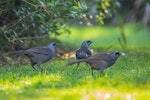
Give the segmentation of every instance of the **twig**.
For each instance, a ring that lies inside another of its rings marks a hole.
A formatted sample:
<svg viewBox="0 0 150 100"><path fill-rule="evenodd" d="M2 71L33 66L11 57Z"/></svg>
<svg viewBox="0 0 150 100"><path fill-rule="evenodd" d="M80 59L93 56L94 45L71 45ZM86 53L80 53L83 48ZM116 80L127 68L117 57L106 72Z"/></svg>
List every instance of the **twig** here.
<svg viewBox="0 0 150 100"><path fill-rule="evenodd" d="M50 35L47 34L45 35L44 35L36 37L28 37L16 38L10 41L22 40L33 39L41 38L44 38Z"/></svg>
<svg viewBox="0 0 150 100"><path fill-rule="evenodd" d="M47 8L47 5L36 5L25 0L23 0L24 2L35 7L43 7L45 12L49 15L50 15L50 11L49 11L45 8Z"/></svg>
<svg viewBox="0 0 150 100"><path fill-rule="evenodd" d="M25 0L21 0L24 1L26 3L35 7L38 7L40 5L36 5L29 2Z"/></svg>

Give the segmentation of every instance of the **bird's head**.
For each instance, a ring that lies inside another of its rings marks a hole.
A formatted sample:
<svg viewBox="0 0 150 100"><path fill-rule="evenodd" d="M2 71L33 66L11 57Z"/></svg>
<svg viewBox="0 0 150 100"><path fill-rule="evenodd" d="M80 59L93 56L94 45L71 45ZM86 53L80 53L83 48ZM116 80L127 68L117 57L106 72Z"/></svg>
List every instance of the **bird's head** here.
<svg viewBox="0 0 150 100"><path fill-rule="evenodd" d="M114 51L109 54L109 55L115 60L119 59L118 58L122 53L118 51Z"/></svg>
<svg viewBox="0 0 150 100"><path fill-rule="evenodd" d="M81 46L89 47L91 45L92 41L90 40L86 40L85 42L84 40Z"/></svg>
<svg viewBox="0 0 150 100"><path fill-rule="evenodd" d="M58 45L59 44L54 43L50 43L47 47L51 49L56 49Z"/></svg>

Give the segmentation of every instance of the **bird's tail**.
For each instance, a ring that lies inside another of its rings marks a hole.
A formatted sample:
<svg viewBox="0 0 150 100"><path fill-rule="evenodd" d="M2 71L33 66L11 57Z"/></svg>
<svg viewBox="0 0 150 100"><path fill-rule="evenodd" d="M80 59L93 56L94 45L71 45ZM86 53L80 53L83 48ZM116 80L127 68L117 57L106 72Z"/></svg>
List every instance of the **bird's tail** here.
<svg viewBox="0 0 150 100"><path fill-rule="evenodd" d="M86 62L86 59L78 59L75 61L70 62L65 66L69 66L75 64L75 63Z"/></svg>
<svg viewBox="0 0 150 100"><path fill-rule="evenodd" d="M24 54L25 50L17 50L19 51L14 51L9 53L9 55L13 55Z"/></svg>

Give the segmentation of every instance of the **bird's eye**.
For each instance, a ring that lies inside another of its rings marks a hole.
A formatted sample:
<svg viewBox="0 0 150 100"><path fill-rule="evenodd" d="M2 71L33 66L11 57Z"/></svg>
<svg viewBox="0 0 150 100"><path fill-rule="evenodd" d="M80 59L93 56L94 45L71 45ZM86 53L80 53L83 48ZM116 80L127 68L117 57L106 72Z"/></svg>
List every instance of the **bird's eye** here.
<svg viewBox="0 0 150 100"><path fill-rule="evenodd" d="M90 43L92 41L87 41L87 43Z"/></svg>
<svg viewBox="0 0 150 100"><path fill-rule="evenodd" d="M53 45L54 46L56 46L55 42Z"/></svg>
<svg viewBox="0 0 150 100"><path fill-rule="evenodd" d="M117 52L116 51L115 55L119 55L121 53Z"/></svg>

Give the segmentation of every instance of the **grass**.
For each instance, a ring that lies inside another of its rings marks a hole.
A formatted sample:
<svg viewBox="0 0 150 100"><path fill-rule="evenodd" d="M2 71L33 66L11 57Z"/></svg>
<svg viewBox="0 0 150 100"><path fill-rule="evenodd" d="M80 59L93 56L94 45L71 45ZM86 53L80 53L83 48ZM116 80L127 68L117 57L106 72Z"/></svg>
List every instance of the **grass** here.
<svg viewBox="0 0 150 100"><path fill-rule="evenodd" d="M94 71L94 76L91 75L91 72L84 63L80 65L79 71L75 71L76 65L70 66L65 66L67 62L72 59L63 60L53 59L53 60L43 64L44 71L42 73L38 68L38 71L33 71L30 65L10 66L4 68L0 68L0 100L71 100L115 100L149 100L150 96L150 91L149 93L150 87L150 61L149 63L150 56L149 45L150 41L147 33L143 33L144 29L135 27L134 25L127 25L125 28L126 34L128 38L128 51L124 51L126 54L125 56L121 56L113 66L105 70L104 74L100 74L98 71ZM66 38L67 35L63 35L58 37L64 44L69 42L69 44L75 44L71 47L76 48L85 39L90 39L90 36L94 42L90 47L99 51L104 50L110 46L112 47L108 51L116 49L122 50L117 40L119 36L119 29L112 27L97 27L81 28L73 28L71 29L73 33L69 37L71 38ZM88 34L96 34L97 31L97 36L92 36ZM82 30L82 34L79 36L81 30ZM105 32L107 34L101 34Z"/></svg>
<svg viewBox="0 0 150 100"><path fill-rule="evenodd" d="M93 45L91 45L91 48L93 48L97 50L103 49L107 49L110 48L110 50L115 49L122 49L118 41L118 39L120 36L120 28L119 28L115 26L100 26L102 27L96 26L91 26L87 27L71 27L71 35L67 34L62 34L61 36L55 37L66 43L64 44L66 47L66 44L71 44L72 46L72 48L76 48L81 44L83 40L89 40L87 39L93 40ZM130 49L149 48L149 43L147 42L150 42L149 36L149 32L147 31L145 27L138 25L133 24L129 24L125 26L125 29L124 29L127 41L128 48Z"/></svg>

